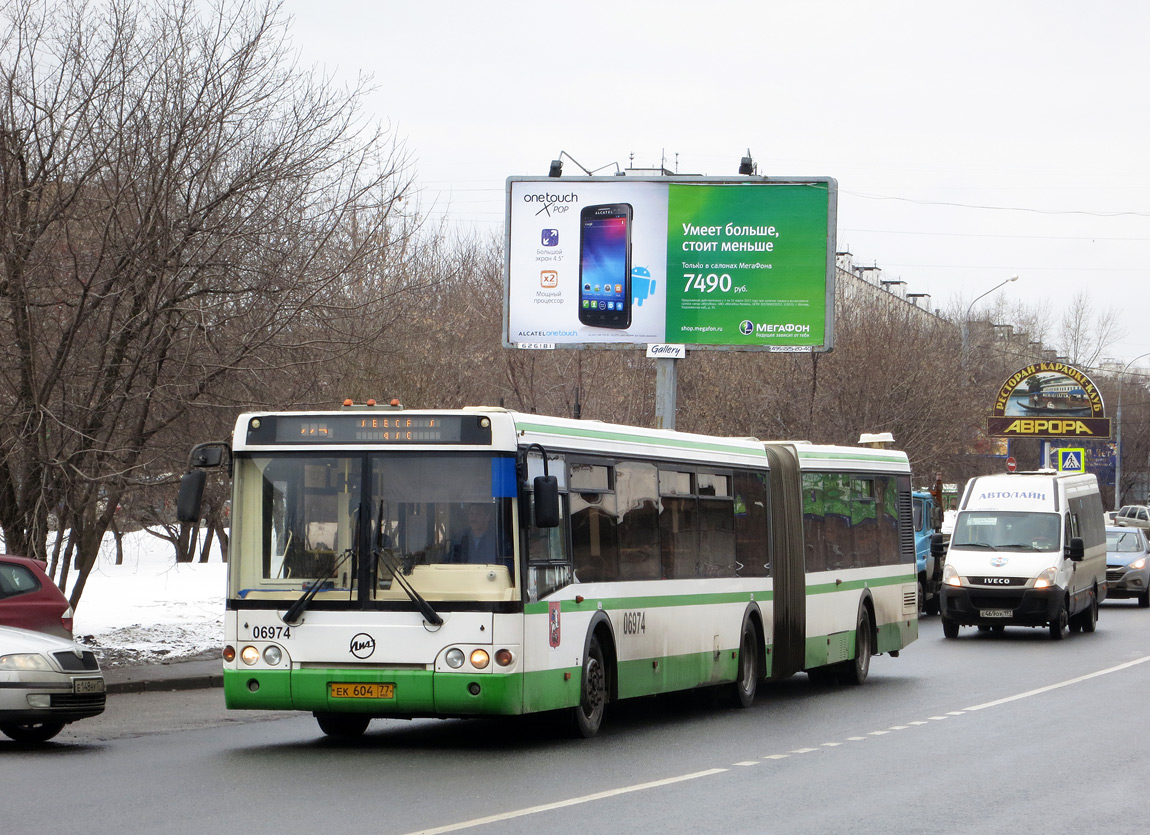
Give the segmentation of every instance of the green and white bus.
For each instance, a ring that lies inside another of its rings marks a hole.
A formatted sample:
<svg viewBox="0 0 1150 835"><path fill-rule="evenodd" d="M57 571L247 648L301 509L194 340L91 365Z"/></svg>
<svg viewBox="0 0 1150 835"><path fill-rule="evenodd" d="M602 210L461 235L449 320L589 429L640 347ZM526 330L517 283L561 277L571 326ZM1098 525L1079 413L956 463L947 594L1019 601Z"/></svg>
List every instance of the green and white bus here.
<svg viewBox="0 0 1150 835"><path fill-rule="evenodd" d="M903 452L728 438L526 414L497 408L413 411L393 406L347 405L340 411L242 414L231 441L197 445L180 492L180 519L196 521L207 467L227 465L233 478L223 685L229 708L311 711L327 735L362 735L372 718L467 717L564 711L582 736L594 736L610 701L714 685L726 687L736 704L750 706L760 682L806 671L813 680L863 682L874 654L895 655L918 635L910 466Z"/></svg>

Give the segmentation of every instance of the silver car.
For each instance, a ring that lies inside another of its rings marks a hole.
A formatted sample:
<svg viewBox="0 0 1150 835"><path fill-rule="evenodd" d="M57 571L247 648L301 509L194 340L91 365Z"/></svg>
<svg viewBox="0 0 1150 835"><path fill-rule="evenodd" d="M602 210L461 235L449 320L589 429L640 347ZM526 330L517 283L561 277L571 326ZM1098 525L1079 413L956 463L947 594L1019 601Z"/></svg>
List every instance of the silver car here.
<svg viewBox="0 0 1150 835"><path fill-rule="evenodd" d="M94 652L69 640L46 634L17 628L0 626L0 732L18 742L43 742L57 735L66 724L102 713L105 707L105 682Z"/></svg>
<svg viewBox="0 0 1150 835"><path fill-rule="evenodd" d="M1150 607L1150 543L1144 530L1136 527L1106 527L1107 551L1107 567L1106 574L1108 599L1137 598L1140 607Z"/></svg>

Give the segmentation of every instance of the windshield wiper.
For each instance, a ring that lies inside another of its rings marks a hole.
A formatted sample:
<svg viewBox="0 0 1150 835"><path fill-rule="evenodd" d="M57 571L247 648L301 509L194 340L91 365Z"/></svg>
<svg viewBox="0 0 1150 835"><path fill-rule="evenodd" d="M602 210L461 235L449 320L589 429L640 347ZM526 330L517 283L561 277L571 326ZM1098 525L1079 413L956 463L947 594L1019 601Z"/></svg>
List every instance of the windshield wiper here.
<svg viewBox="0 0 1150 835"><path fill-rule="evenodd" d="M325 576L317 578L307 590L289 607L281 618L284 623L293 626L298 625L298 619L311 601L326 583L337 573L339 569L353 554L353 549L346 549L338 561L334 561L331 569Z"/></svg>
<svg viewBox="0 0 1150 835"><path fill-rule="evenodd" d="M955 543L951 542L951 547L957 547L961 548L970 547L981 547L993 550L996 550L995 546L984 542L971 542Z"/></svg>
<svg viewBox="0 0 1150 835"><path fill-rule="evenodd" d="M398 565L393 551L385 548L381 548L372 551L377 563L381 562L391 571L393 580L397 581L412 601L418 608L427 622L435 626L441 626L444 621L435 611L429 603L424 599L404 577L403 574L412 571L405 558L403 566Z"/></svg>

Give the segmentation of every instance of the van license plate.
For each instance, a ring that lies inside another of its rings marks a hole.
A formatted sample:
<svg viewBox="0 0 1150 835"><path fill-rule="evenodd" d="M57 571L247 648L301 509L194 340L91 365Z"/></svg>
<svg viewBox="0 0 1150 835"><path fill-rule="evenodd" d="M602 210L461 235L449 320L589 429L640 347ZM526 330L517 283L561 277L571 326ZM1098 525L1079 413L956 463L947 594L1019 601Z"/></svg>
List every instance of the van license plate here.
<svg viewBox="0 0 1150 835"><path fill-rule="evenodd" d="M984 618L1007 618L1011 617L1013 613L1012 610L1006 609L982 609L980 612L980 616Z"/></svg>

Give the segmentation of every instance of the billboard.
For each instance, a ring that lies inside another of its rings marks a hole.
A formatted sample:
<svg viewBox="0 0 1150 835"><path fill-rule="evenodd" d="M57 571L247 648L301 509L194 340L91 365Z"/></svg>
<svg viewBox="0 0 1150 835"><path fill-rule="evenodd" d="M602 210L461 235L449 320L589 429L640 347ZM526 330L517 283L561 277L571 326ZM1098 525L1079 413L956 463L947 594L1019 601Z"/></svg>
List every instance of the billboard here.
<svg viewBox="0 0 1150 835"><path fill-rule="evenodd" d="M631 347L657 343L683 344L692 348L797 351L832 349L837 182L830 178L613 177L507 178L504 346L527 348Z"/></svg>
<svg viewBox="0 0 1150 835"><path fill-rule="evenodd" d="M987 435L996 437L1019 438L1077 438L1081 440L1101 440L1111 438L1110 419L1106 417L1101 393L1091 379L1079 369L1061 362L1041 362L1026 366L1013 374L1001 385L987 423Z"/></svg>

